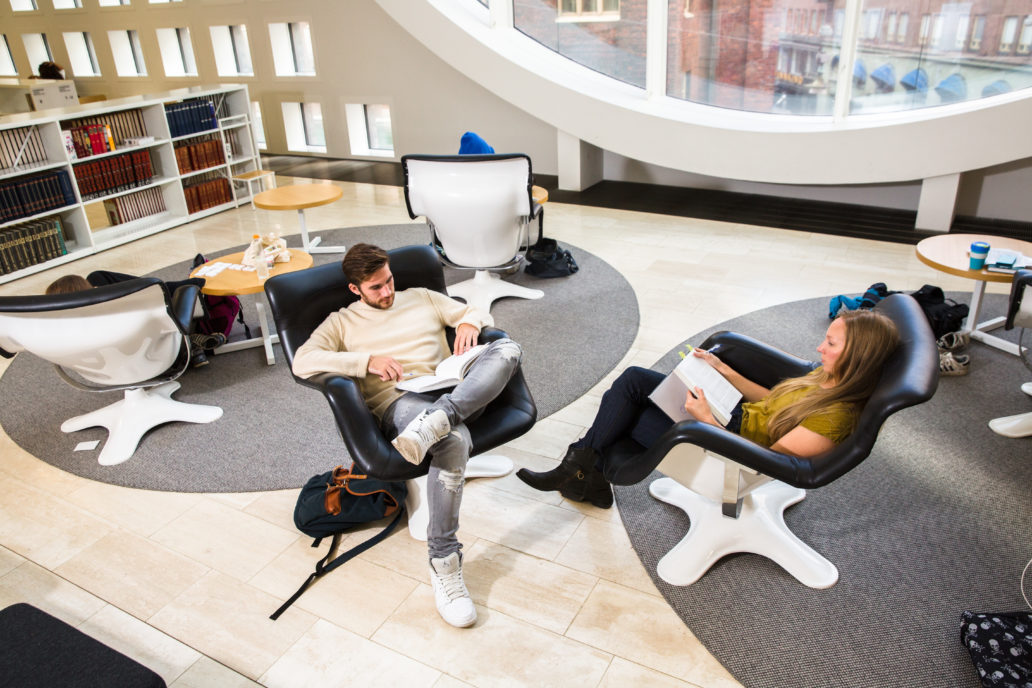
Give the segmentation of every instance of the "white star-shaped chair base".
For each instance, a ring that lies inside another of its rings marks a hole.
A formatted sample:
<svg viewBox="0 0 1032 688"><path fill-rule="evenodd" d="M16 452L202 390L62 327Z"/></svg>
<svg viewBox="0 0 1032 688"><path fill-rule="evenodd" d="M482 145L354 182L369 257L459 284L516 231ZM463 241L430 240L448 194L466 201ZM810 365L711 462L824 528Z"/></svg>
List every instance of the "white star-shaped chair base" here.
<svg viewBox="0 0 1032 688"><path fill-rule="evenodd" d="M784 520L784 510L804 499L806 491L758 474L715 454L683 458L683 451L674 450L657 469L676 476L655 480L649 487L651 496L684 510L690 520L689 532L658 563L657 572L663 580L673 585L691 585L722 557L739 552L759 554L772 560L805 585L814 588L829 588L839 580L837 568L791 532ZM695 449L697 454L703 454L697 447L682 445L678 448Z"/></svg>
<svg viewBox="0 0 1032 688"><path fill-rule="evenodd" d="M473 278L447 287L448 296L462 299L469 305L484 313L489 313L490 307L494 300L505 297L514 297L534 300L542 298L544 294L541 290L527 288L501 279L499 275L483 270L477 270Z"/></svg>

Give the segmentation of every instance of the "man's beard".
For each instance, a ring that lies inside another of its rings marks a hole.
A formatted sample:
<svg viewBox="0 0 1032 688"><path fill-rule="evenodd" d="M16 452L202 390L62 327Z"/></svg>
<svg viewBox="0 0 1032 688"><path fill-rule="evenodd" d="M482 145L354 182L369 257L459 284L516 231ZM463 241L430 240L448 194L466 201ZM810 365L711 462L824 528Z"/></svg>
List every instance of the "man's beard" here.
<svg viewBox="0 0 1032 688"><path fill-rule="evenodd" d="M395 296L396 295L392 294L389 298L378 302L370 300L363 295L361 297L363 302L374 309L383 310L389 309L393 304Z"/></svg>

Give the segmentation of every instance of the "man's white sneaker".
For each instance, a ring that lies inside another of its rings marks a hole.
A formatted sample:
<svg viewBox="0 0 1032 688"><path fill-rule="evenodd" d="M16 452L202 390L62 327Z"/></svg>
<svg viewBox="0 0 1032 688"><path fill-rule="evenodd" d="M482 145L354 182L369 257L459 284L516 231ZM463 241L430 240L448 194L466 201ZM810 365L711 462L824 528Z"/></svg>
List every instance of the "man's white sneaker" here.
<svg viewBox="0 0 1032 688"><path fill-rule="evenodd" d="M407 461L417 465L421 463L429 448L445 437L451 430L450 423L444 411L438 410L431 412L424 410L413 420L407 426L391 443Z"/></svg>
<svg viewBox="0 0 1032 688"><path fill-rule="evenodd" d="M430 577L434 592L437 609L444 620L451 625L462 628L474 625L477 617L476 610L464 583L462 572L462 559L457 551L443 558L430 559Z"/></svg>

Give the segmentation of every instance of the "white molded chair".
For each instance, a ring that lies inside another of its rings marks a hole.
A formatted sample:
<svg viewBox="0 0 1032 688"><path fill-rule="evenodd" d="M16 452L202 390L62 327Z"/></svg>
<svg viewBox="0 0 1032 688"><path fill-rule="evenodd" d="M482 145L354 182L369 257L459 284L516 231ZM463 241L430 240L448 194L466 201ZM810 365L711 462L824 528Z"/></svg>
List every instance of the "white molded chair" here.
<svg viewBox="0 0 1032 688"><path fill-rule="evenodd" d="M173 421L210 423L223 415L220 407L182 403L170 398L181 385L175 381L189 366L189 342L185 333L194 309L198 287L190 285L178 288L174 301L157 278L142 278L69 294L0 298L0 354L9 357L24 350L54 364L60 377L73 386L86 391L125 391L124 398L103 408L65 421L60 429L67 433L95 426L106 427L110 433L99 456L100 465L115 465L130 459L144 434L154 426Z"/></svg>
<svg viewBox="0 0 1032 688"><path fill-rule="evenodd" d="M532 176L530 158L524 154L501 154L497 155L407 155L402 157L407 208L411 219L424 216L431 229L431 244L440 247L443 262L449 266L476 271L472 279L448 287L448 293L487 313L493 300L505 297L540 299L544 292L507 282L489 271L508 271L519 266L529 246L529 225L534 206L531 196Z"/></svg>
<svg viewBox="0 0 1032 688"><path fill-rule="evenodd" d="M1022 336L1019 340L1019 355L1029 368L1029 348L1020 346L1025 330L1032 329L1032 270L1019 270L1014 276L1005 329L1011 329L1016 326L1023 328ZM1010 416L997 418L989 421L990 428L999 435L1012 438L1020 438L1032 436L1032 411ZM1020 387L1023 392L1032 396L1032 382L1027 382Z"/></svg>

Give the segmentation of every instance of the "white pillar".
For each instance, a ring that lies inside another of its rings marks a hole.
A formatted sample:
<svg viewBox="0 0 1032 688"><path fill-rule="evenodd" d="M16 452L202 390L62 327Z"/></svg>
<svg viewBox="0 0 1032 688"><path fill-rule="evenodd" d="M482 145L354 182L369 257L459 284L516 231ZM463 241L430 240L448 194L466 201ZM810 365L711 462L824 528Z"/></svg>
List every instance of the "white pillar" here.
<svg viewBox="0 0 1032 688"><path fill-rule="evenodd" d="M558 184L559 189L563 190L582 191L603 179L603 153L602 149L585 142L576 137L557 130Z"/></svg>
<svg viewBox="0 0 1032 688"><path fill-rule="evenodd" d="M945 232L949 231L955 212L956 203L961 177L961 173L957 173L936 177L923 179L915 225L915 229L922 231Z"/></svg>

